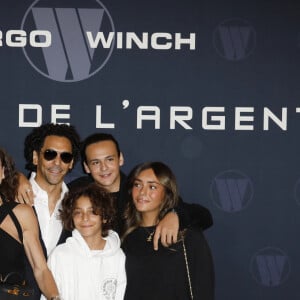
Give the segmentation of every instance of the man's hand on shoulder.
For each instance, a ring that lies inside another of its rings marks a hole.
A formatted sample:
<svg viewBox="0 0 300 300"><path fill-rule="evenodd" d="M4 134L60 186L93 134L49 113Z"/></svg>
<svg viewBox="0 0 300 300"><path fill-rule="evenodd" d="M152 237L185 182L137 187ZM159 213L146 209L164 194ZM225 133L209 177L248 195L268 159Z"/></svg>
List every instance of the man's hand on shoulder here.
<svg viewBox="0 0 300 300"><path fill-rule="evenodd" d="M27 178L23 173L19 172L18 174L19 182L17 193L17 197L16 202L20 203L24 203L30 205L31 207L34 203L34 193L33 193L31 184Z"/></svg>
<svg viewBox="0 0 300 300"><path fill-rule="evenodd" d="M168 247L174 243L176 243L179 229L179 219L177 213L174 211L170 211L172 212L167 213L164 217L158 224L156 227L156 230L153 238L153 242L154 250L158 250L158 245L159 239L164 247Z"/></svg>

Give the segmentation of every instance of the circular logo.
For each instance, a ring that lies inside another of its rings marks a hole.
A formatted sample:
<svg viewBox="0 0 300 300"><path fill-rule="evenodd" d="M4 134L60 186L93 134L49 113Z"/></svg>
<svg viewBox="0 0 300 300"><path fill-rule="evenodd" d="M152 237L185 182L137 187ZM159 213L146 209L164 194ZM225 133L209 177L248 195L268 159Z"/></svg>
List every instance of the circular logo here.
<svg viewBox="0 0 300 300"><path fill-rule="evenodd" d="M250 25L247 21L239 19L231 19L225 21L218 25L213 34L213 43L216 50L219 55L226 59L230 61L238 61L242 60L246 58L254 51L256 44L256 33L252 25Z"/></svg>
<svg viewBox="0 0 300 300"><path fill-rule="evenodd" d="M53 80L63 82L74 82L83 80L92 76L101 70L107 63L112 53L115 42L115 30L113 21L109 12L103 4L97 0L75 0L71 1L65 0L37 0L28 8L22 21L21 27L33 41L27 44L23 49L25 56L33 68L42 75Z"/></svg>
<svg viewBox="0 0 300 300"><path fill-rule="evenodd" d="M239 171L233 170L229 170L220 173L216 176L212 182L210 190L211 197L216 206L226 212L237 212L242 210L246 208L251 201L253 197L253 186L252 182L248 176Z"/></svg>
<svg viewBox="0 0 300 300"><path fill-rule="evenodd" d="M102 293L105 297L107 299L115 299L115 296L117 288L117 280L115 279L107 279L103 281Z"/></svg>
<svg viewBox="0 0 300 300"><path fill-rule="evenodd" d="M250 265L250 271L254 279L260 284L267 287L274 287L280 285L288 279L290 272L290 262L288 256L280 249L273 247L267 247L262 249L255 253L251 260Z"/></svg>

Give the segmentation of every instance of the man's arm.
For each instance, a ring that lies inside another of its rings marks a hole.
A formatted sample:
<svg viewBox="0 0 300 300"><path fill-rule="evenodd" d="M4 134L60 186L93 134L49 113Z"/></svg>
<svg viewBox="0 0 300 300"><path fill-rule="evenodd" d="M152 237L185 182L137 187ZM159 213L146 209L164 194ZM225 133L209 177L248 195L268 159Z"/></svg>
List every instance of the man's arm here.
<svg viewBox="0 0 300 300"><path fill-rule="evenodd" d="M167 247L177 242L179 228L194 227L195 229L204 230L212 226L213 224L213 219L211 214L209 210L203 206L196 204L184 203L180 197L178 206L172 211L166 214L164 218L158 223L153 239L154 250L158 250L158 246L159 238L163 246Z"/></svg>
<svg viewBox="0 0 300 300"><path fill-rule="evenodd" d="M180 217L180 221L181 227L185 228L186 227L194 227L195 229L199 229L204 230L210 228L213 224L213 219L211 214L209 210L205 207L199 204L189 203L183 202L181 198L180 199L178 206L178 213Z"/></svg>

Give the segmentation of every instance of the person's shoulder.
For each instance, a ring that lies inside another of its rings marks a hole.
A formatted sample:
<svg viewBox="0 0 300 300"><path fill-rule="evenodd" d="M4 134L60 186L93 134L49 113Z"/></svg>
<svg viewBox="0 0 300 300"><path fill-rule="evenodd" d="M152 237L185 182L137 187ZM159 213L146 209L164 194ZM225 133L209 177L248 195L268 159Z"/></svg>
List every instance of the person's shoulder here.
<svg viewBox="0 0 300 300"><path fill-rule="evenodd" d="M120 246L117 250L116 248L115 255L116 256L120 258L118 259L125 260L126 258L126 256L122 248Z"/></svg>
<svg viewBox="0 0 300 300"><path fill-rule="evenodd" d="M72 249L71 248L68 244L67 242L60 244L55 247L49 256L50 257L63 257L63 256L67 257L72 253Z"/></svg>
<svg viewBox="0 0 300 300"><path fill-rule="evenodd" d="M87 175L86 176L82 176L75 179L67 184L67 185L70 190L76 188L85 186L93 182L93 180L91 176Z"/></svg>
<svg viewBox="0 0 300 300"><path fill-rule="evenodd" d="M120 248L120 242L121 244L119 236L117 232L112 230L109 230L108 234L105 238L105 239L113 249L117 249Z"/></svg>
<svg viewBox="0 0 300 300"><path fill-rule="evenodd" d="M125 253L121 247L118 252L118 256L120 260L120 265L124 265L126 261L126 257Z"/></svg>
<svg viewBox="0 0 300 300"><path fill-rule="evenodd" d="M52 266L51 267L57 269L55 270L60 270L65 269L65 266L68 265L72 264L74 261L73 253L66 243L62 243L62 244L56 246L51 252L48 257L48 264Z"/></svg>
<svg viewBox="0 0 300 300"><path fill-rule="evenodd" d="M23 230L31 230L29 231L37 230L38 226L38 222L36 216L32 207L26 204L18 204L13 208L13 212L21 226Z"/></svg>
<svg viewBox="0 0 300 300"><path fill-rule="evenodd" d="M140 244L141 240L142 242L141 233L141 228L138 227L132 230L132 231L122 238L122 242L121 246L124 251L125 249L125 252L132 248L134 249L137 244Z"/></svg>
<svg viewBox="0 0 300 300"><path fill-rule="evenodd" d="M119 234L114 230L110 229L108 232L108 233L107 237L116 238L114 239L119 239Z"/></svg>
<svg viewBox="0 0 300 300"><path fill-rule="evenodd" d="M18 218L19 216L24 217L34 217L35 215L33 209L30 205L24 204L18 204L13 207L13 211L17 217Z"/></svg>

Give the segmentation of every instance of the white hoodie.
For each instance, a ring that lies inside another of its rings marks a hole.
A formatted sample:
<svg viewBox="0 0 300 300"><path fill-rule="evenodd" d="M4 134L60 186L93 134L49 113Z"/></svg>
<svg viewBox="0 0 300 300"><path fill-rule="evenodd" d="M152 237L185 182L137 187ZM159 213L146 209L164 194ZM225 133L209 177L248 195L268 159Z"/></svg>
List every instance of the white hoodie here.
<svg viewBox="0 0 300 300"><path fill-rule="evenodd" d="M90 250L80 233L75 229L72 234L72 237L68 238L65 243L56 247L48 258L48 265L53 274L60 293L61 299L66 300L121 300L124 296L126 284L125 261L125 255L120 247L120 240L118 234L111 230L105 239L106 243L103 250L95 251Z"/></svg>

